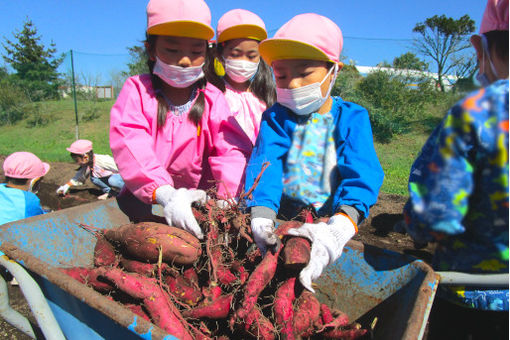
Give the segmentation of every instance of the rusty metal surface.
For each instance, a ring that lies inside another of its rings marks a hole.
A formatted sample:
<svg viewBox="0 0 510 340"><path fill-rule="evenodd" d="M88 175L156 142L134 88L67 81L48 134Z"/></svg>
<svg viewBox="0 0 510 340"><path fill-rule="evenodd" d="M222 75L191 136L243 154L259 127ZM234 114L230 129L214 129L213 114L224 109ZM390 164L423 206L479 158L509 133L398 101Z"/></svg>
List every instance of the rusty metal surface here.
<svg viewBox="0 0 510 340"><path fill-rule="evenodd" d="M431 268L421 261L414 258L360 243L355 241L350 241L340 259L328 268L318 281L316 290L320 301L336 307L348 314L351 320L356 320L366 328L370 328L375 318L377 322L372 334L374 339L421 339L423 334L437 286L437 278Z"/></svg>

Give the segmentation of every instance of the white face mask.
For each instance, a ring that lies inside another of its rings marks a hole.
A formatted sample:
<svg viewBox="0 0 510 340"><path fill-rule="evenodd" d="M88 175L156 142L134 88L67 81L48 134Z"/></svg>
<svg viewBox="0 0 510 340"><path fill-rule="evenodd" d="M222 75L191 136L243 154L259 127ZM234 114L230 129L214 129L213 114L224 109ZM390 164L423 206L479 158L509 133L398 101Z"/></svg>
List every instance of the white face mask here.
<svg viewBox="0 0 510 340"><path fill-rule="evenodd" d="M190 86L194 83L205 76L202 68L204 64L199 66L191 67L184 67L166 64L156 57L156 62L153 69L153 73L160 77L164 81L169 85L173 87L180 88L185 88Z"/></svg>
<svg viewBox="0 0 510 340"><path fill-rule="evenodd" d="M498 74L496 69L491 59L489 50L488 46L488 42L486 37L483 33L480 37L481 37L482 47L483 48L482 55L482 64L486 65L485 64L485 56L487 53L487 56L491 70L493 74L493 75L496 79L498 78ZM479 70L477 76L476 74L476 79L480 84L482 87L486 87L490 85L491 83L486 73L487 72L481 74Z"/></svg>
<svg viewBox="0 0 510 340"><path fill-rule="evenodd" d="M227 59L225 61L225 71L229 78L238 83L243 83L251 79L257 72L259 63L256 63L245 60Z"/></svg>
<svg viewBox="0 0 510 340"><path fill-rule="evenodd" d="M329 71L322 81L301 87L293 89L276 88L277 98L277 102L286 107L298 115L307 115L317 111L325 102L328 97L333 85L335 82L338 69L338 65L336 64ZM321 86L334 69L334 76L333 76L327 92L324 98L322 95Z"/></svg>

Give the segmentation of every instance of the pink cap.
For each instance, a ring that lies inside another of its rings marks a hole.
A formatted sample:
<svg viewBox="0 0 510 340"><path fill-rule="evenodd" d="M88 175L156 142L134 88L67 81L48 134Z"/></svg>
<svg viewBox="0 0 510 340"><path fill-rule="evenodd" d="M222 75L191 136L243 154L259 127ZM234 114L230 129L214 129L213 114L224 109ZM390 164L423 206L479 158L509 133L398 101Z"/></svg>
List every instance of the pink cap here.
<svg viewBox="0 0 510 340"><path fill-rule="evenodd" d="M480 30L480 34L496 30L504 31L508 31L509 27L509 19L508 0L488 0L486 8L483 16L481 25Z"/></svg>
<svg viewBox="0 0 510 340"><path fill-rule="evenodd" d="M87 153L92 150L92 142L88 140L82 139L74 141L67 150L72 153L77 154L83 155Z"/></svg>
<svg viewBox="0 0 510 340"><path fill-rule="evenodd" d="M340 28L331 20L323 16L313 13L307 13L295 16L278 30L273 38L262 41L259 47L260 53L265 60L270 66L274 60L285 59L305 59L329 61L338 63L343 45L343 37Z"/></svg>
<svg viewBox="0 0 510 340"><path fill-rule="evenodd" d="M49 164L41 161L37 156L32 153L28 152L15 152L6 158L3 164L4 175L8 177L14 178L27 179L32 179L40 177L46 175L50 168Z"/></svg>
<svg viewBox="0 0 510 340"><path fill-rule="evenodd" d="M214 31L211 25L211 15L210 10L206 3L202 0L150 0L147 6L147 34L185 37L209 40L214 36Z"/></svg>
<svg viewBox="0 0 510 340"><path fill-rule="evenodd" d="M234 9L224 14L218 21L216 37L219 43L229 40L241 38L246 38L261 41L267 38L267 34L265 25L261 18L255 14L247 10L241 9Z"/></svg>

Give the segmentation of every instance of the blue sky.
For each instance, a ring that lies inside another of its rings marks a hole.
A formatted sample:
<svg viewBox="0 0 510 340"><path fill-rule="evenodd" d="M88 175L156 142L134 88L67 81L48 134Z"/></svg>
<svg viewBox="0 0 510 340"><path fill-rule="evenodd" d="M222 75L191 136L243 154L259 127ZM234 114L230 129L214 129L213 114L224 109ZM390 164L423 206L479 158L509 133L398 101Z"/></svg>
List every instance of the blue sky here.
<svg viewBox="0 0 510 340"><path fill-rule="evenodd" d="M466 13L474 20L478 31L486 0L399 0L389 1L367 0L363 1L349 0L250 0L206 0L212 12L212 26L216 28L216 23L223 13L234 8L243 8L258 14L264 21L270 36L289 19L300 13L314 12L328 17L338 24L344 34L344 48L342 53L349 60L354 60L357 65L373 66L384 60L391 63L395 57L411 50L410 44L414 36L412 30L416 24L434 15L445 15L457 19ZM140 44L143 39L146 25L146 0L22 0L0 1L0 11L2 15L0 22L0 39L3 43L5 38L12 39L14 31L22 29L24 21L28 18L32 20L46 45L51 41L55 43L59 53L75 51L74 58L76 73L90 78L98 77L100 82L105 82L111 72L123 70L128 60L127 47ZM63 67L69 66L70 58L66 58ZM0 51L4 55L4 50L1 46Z"/></svg>

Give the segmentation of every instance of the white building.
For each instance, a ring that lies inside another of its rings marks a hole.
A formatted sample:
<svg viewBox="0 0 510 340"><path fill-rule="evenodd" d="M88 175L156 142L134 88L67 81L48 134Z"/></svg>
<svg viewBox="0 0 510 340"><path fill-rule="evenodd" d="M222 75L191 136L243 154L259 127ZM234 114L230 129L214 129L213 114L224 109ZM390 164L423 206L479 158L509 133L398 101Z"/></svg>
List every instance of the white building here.
<svg viewBox="0 0 510 340"><path fill-rule="evenodd" d="M406 77L412 80L420 81L425 78L431 79L436 84L438 80L438 76L437 73L423 71L403 69L397 69L385 67L369 66L362 66L354 65L355 67L361 75L365 76L370 73L378 71L388 72L388 73L392 74ZM442 83L445 87L445 89L449 89L457 82L458 78L457 76L447 75L443 75ZM416 84L411 83L410 86L416 86Z"/></svg>

